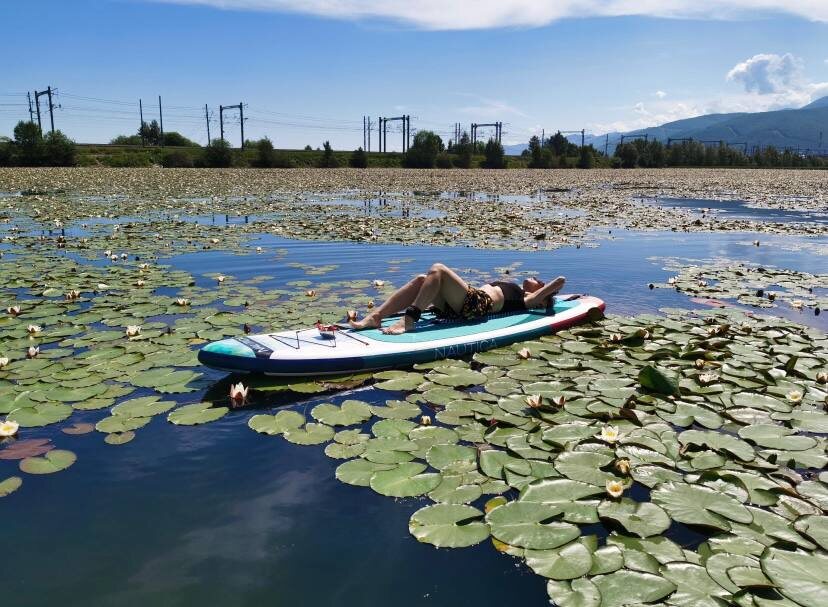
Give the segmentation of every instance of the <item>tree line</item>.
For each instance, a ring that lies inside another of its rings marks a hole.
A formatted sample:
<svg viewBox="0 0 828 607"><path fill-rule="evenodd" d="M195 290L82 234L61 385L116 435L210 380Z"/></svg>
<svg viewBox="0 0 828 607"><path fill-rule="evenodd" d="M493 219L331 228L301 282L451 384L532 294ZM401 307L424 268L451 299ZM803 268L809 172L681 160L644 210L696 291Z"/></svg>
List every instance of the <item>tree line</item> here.
<svg viewBox="0 0 828 607"><path fill-rule="evenodd" d="M828 168L828 159L806 156L787 150L781 152L772 147L756 148L750 154L722 143L714 147L697 141L683 141L667 146L657 140L638 139L619 144L610 158L590 145L578 146L558 132L543 141L534 135L518 160L512 160L513 165L537 169L576 168L752 167ZM136 151L114 152L106 157L108 166L145 166L156 164L171 168L248 166L259 168L292 168L311 164L321 168L351 167L364 168L369 167L369 156L361 147L346 156L334 151L329 141L315 151L309 145L304 150L315 154L299 159L297 153L276 150L270 138L245 141L245 151L234 150L226 140L214 139L204 148L176 132L162 133L158 121L143 123L136 134L117 136L110 144L135 146ZM449 140L447 146L438 134L424 130L417 132L409 149L405 154L390 153L371 157L370 164L414 168L507 168L509 162L500 143L495 138L484 142L472 142L467 132L463 132L458 141ZM74 166L80 162L75 144L59 130L43 135L36 123L21 121L15 126L13 139L0 138L0 166Z"/></svg>

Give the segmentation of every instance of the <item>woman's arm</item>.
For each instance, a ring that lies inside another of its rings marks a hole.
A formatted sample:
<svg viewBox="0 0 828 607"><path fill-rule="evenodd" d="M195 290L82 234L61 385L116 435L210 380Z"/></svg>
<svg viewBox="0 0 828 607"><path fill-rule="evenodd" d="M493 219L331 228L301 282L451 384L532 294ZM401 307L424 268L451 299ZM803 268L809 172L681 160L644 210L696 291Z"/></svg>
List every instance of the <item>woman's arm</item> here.
<svg viewBox="0 0 828 607"><path fill-rule="evenodd" d="M565 278L560 276L537 291L525 295L524 300L525 307L528 309L541 308L546 307L548 299L558 293L565 283Z"/></svg>

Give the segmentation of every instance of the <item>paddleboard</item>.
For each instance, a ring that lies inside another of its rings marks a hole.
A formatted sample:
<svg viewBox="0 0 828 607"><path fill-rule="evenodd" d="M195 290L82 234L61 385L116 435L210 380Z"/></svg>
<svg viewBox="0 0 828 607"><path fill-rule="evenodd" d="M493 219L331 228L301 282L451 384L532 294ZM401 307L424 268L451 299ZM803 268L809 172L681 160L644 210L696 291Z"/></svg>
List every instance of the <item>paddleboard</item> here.
<svg viewBox="0 0 828 607"><path fill-rule="evenodd" d="M581 323L597 310L603 312L605 305L599 298L584 296L559 296L550 310L537 310L488 316L474 321L451 322L439 321L429 313L424 313L413 331L398 335L387 335L376 329L355 330L343 328L329 332L314 328L265 334L240 336L207 344L198 353L199 361L207 366L232 372L257 373L278 376L318 376L395 368L452 357L458 357L546 335ZM399 317L390 317L383 322L384 327L395 322Z"/></svg>

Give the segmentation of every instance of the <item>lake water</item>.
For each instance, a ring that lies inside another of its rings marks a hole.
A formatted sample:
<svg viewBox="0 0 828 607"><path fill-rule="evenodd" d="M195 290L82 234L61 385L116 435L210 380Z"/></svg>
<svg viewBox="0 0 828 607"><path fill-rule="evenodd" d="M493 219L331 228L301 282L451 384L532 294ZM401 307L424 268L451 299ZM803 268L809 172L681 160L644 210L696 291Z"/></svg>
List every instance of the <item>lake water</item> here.
<svg viewBox="0 0 828 607"><path fill-rule="evenodd" d="M0 520L6 521L0 563L4 604L19 607L60 606L177 607L290 605L433 606L547 605L546 582L511 557L497 553L488 541L471 549L441 550L417 542L407 531L408 518L427 501L419 499L394 500L335 480L334 471L340 461L327 458L320 447L302 447L251 431L245 423L259 411L234 411L215 423L193 427L176 427L158 416L130 443L116 448L103 443L97 433L72 438L71 447L79 458L69 472L41 477L27 476L21 492L0 501ZM610 313L628 314L695 305L684 295L665 289L648 290L647 285L673 275L651 259L678 256L695 259L730 258L811 272L825 271L825 257L805 250L784 250L792 244L828 244L823 240L762 235L762 247L752 246L752 235L743 233L636 233L617 231L604 234L600 247L519 253L457 248L416 247L291 241L264 235L249 244L266 249L260 256L202 252L172 257L173 265L199 275L218 271L243 279L266 273L276 277L261 288L279 287L299 278L324 281L379 277L399 285L437 260L454 267L478 270L480 276L498 276L498 268L519 264L517 269L550 278L562 273L568 277L567 292L585 292L605 299ZM306 411L319 402L339 402L350 397L378 403L392 396L387 392L365 388L357 393L300 399L289 405ZM828 318L782 307L770 311L825 330ZM296 262L317 265L338 264L338 268L318 278L288 264ZM74 414L72 422L97 421L104 412ZM0 461L0 479L15 473L16 462ZM27 436L55 436L60 430L51 425ZM208 379L221 379L222 373L206 370ZM206 286L215 282L207 277L197 279ZM276 248L287 252L274 261Z"/></svg>

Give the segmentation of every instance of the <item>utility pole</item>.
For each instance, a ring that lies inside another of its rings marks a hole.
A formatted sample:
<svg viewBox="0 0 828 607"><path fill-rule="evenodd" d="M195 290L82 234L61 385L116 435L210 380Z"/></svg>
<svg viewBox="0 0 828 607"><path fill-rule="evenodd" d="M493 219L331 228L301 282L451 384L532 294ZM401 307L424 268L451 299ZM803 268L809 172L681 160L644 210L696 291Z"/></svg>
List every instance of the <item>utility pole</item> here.
<svg viewBox="0 0 828 607"><path fill-rule="evenodd" d="M383 123L384 119L380 116L378 119L378 124L377 133L378 137L377 146L377 151L381 153L383 152L382 145L382 135Z"/></svg>
<svg viewBox="0 0 828 607"><path fill-rule="evenodd" d="M52 90L50 86L48 86L46 91L49 105L50 121L50 130L53 135L54 132L54 117L53 113L54 107L52 97Z"/></svg>
<svg viewBox="0 0 828 607"><path fill-rule="evenodd" d="M144 124L142 105L142 99L139 98L139 104L140 126L139 132L141 136L142 145L145 145L144 128Z"/></svg>
<svg viewBox="0 0 828 607"><path fill-rule="evenodd" d="M160 94L158 98L159 110L160 132L161 137L160 142L161 146L165 145L164 144L164 136L163 119L162 104L161 97Z"/></svg>
<svg viewBox="0 0 828 607"><path fill-rule="evenodd" d="M207 105L205 102L204 107L204 119L207 123L207 145L210 145L210 113L208 109L207 110Z"/></svg>
<svg viewBox="0 0 828 607"><path fill-rule="evenodd" d="M35 101L38 127L41 138L42 136L41 113L40 110L39 95L37 91L35 91Z"/></svg>
<svg viewBox="0 0 828 607"><path fill-rule="evenodd" d="M541 146L542 147L544 146L545 140L545 129L542 129Z"/></svg>
<svg viewBox="0 0 828 607"><path fill-rule="evenodd" d="M363 150L366 150L367 146L366 141L366 128L367 130L366 118L367 117L363 116Z"/></svg>
<svg viewBox="0 0 828 607"><path fill-rule="evenodd" d="M30 122L34 123L34 110L33 110L31 94L30 92L27 92L28 106L29 113L30 117Z"/></svg>
<svg viewBox="0 0 828 607"><path fill-rule="evenodd" d="M241 102L236 105L224 106L220 105L220 118L221 140L224 141L224 134L223 111L231 109L238 109L240 117L241 139L241 149L244 149L244 145L245 141L244 136L244 126L243 105L245 105Z"/></svg>
<svg viewBox="0 0 828 607"><path fill-rule="evenodd" d="M608 156L608 147L609 139L609 135L607 132L605 142L605 149L604 153L605 157Z"/></svg>

